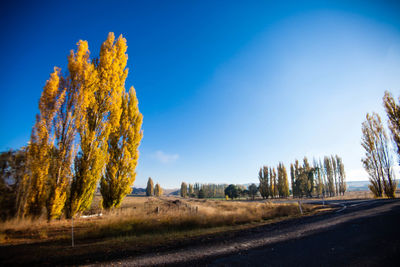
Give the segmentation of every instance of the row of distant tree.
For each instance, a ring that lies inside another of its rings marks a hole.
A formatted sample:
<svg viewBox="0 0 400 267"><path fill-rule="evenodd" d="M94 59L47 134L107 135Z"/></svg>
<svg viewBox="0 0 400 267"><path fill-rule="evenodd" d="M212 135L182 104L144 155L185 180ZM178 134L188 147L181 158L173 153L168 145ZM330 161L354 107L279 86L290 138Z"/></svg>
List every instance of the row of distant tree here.
<svg viewBox="0 0 400 267"><path fill-rule="evenodd" d="M201 183L188 184L184 182L182 182L180 190L180 193L181 197L185 197L206 198L224 198L225 194L224 190L229 185L225 184L199 184ZM243 188L244 190L244 185Z"/></svg>
<svg viewBox="0 0 400 267"><path fill-rule="evenodd" d="M127 65L127 42L121 35L117 40L111 32L101 47L99 58L91 60L87 41L79 41L77 51L72 51L68 58L68 68L64 75L59 68L55 68L45 85L39 101L39 109L28 145L20 150L2 153L0 188L1 193L0 202L3 218L12 216L25 217L37 217L46 212L48 220L58 218L64 214L69 218L90 208L96 188L100 185L103 208L110 209L119 206L122 200L130 191L136 175L135 170L139 156L138 147L142 138L142 115L139 111L135 90L132 86L128 93L124 87L128 72ZM4 208L9 212L4 215Z"/></svg>
<svg viewBox="0 0 400 267"><path fill-rule="evenodd" d="M244 186L231 184L225 188L224 192L226 197L233 199L241 197L245 197L249 196L250 197L254 200L258 193L259 189L254 183L248 186L248 189L244 189L243 187Z"/></svg>
<svg viewBox="0 0 400 267"><path fill-rule="evenodd" d="M390 198L395 198L395 194L397 186L393 169L393 157L392 150L390 139L391 140L397 154L397 156L400 156L400 97L397 102L396 102L391 93L385 92L383 99L383 104L386 112L388 127L390 131L390 138L388 137L384 126L380 117L377 113L367 114L366 119L362 124L362 138L361 142L365 152L365 157L362 158L362 162L365 169L369 176L370 183L369 188L375 197L381 197L385 195ZM400 165L400 157L398 158L399 162Z"/></svg>
<svg viewBox="0 0 400 267"><path fill-rule="evenodd" d="M295 163L290 165L290 172L292 191L293 197L311 197L314 195L319 196L333 196L345 193L346 189L344 166L342 160L339 156L325 156L323 162L314 160L311 166L306 156L304 157L302 166L297 159ZM287 197L290 195L287 171L283 163L279 163L276 170L272 167L264 166L259 170L259 190L262 197L265 198Z"/></svg>
<svg viewBox="0 0 400 267"><path fill-rule="evenodd" d="M314 194L318 196L331 196L344 195L346 188L346 178L343 161L341 157L331 155L333 156L325 156L321 162L320 158L318 161L314 160L311 166L306 158L303 159L303 165L299 166L297 159L294 165L291 163L291 176L293 187L293 194L295 197L310 196Z"/></svg>
<svg viewBox="0 0 400 267"><path fill-rule="evenodd" d="M247 189L245 185L211 184L199 184L201 183L188 184L182 181L180 191L180 196L186 198L186 197L199 198L225 198L226 196L230 198L234 198L245 197L249 196L254 198L258 192L258 187L254 184L250 185Z"/></svg>
<svg viewBox="0 0 400 267"><path fill-rule="evenodd" d="M154 183L151 177L149 177L146 188L146 196L155 196L160 197L161 195L162 197L163 191L161 187L158 182L154 187Z"/></svg>
<svg viewBox="0 0 400 267"><path fill-rule="evenodd" d="M272 197L270 198L279 197L288 197L290 194L288 181L288 177L286 169L283 163L279 163L276 170L272 167L264 166L259 170L259 190L262 197L265 198Z"/></svg>
<svg viewBox="0 0 400 267"><path fill-rule="evenodd" d="M293 197L334 196L345 193L346 189L345 174L342 158L335 156L325 156L323 160L314 160L311 166L306 156L304 157L302 166L297 159L290 167L290 173L292 189L290 193L287 169L283 163L279 163L276 169L273 167L264 166L260 168L258 176L259 180L259 186L252 184L247 188L243 185L225 184L202 184L196 183L193 185L182 182L180 190L181 197L214 198L222 198L227 196L232 199L247 196L253 199L259 194L265 199L270 198L285 197L289 197L291 192Z"/></svg>

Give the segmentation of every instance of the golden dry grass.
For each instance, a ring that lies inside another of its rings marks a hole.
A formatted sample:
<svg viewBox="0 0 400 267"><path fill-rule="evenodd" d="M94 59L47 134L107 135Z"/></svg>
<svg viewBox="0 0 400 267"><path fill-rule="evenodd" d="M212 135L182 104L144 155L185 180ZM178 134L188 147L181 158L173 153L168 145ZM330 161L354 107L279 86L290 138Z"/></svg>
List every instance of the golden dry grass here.
<svg viewBox="0 0 400 267"><path fill-rule="evenodd" d="M75 238L89 240L107 238L136 237L146 235L164 235L169 233L189 231L219 227L239 225L255 222L259 222L275 218L279 218L288 216L299 215L299 209L297 204L275 204L267 202L235 201L212 200L185 199L170 197L155 198L151 197L126 197L121 207L105 214L99 207L100 197L96 197L90 212L96 214L103 212L102 216L98 216L87 218L82 217L74 219L74 226ZM62 219L48 222L44 219L32 220L11 220L0 224L0 243L19 243L55 240L66 240L70 238L71 232L71 220ZM310 205L303 205L303 211L309 212L316 208Z"/></svg>
<svg viewBox="0 0 400 267"><path fill-rule="evenodd" d="M328 200L346 200L365 199L373 199L375 198L371 191L369 190L362 190L358 191L349 191L345 192L344 196L338 196L326 198L324 199ZM400 195L400 190L396 190L396 196ZM387 198L385 195L384 197L380 197L383 198Z"/></svg>
<svg viewBox="0 0 400 267"><path fill-rule="evenodd" d="M326 199L331 200L341 200L360 199L369 199L373 198L373 194L368 190L369 191L351 191L345 192L344 196L338 196L326 198Z"/></svg>

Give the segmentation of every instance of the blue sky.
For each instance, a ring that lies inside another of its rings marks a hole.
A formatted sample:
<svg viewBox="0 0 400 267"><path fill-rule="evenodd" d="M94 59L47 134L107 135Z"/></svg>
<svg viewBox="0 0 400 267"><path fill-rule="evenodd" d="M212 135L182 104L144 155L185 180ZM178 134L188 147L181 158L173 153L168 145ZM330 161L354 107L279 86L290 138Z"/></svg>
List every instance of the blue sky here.
<svg viewBox="0 0 400 267"><path fill-rule="evenodd" d="M34 120L42 88L54 66L66 69L67 55L80 39L87 40L93 56L97 56L101 44L111 31L124 36L128 42L128 66L130 70L126 86L135 86L139 100L139 107L144 116L144 136L140 149L140 157L135 186L144 186L149 176L166 188L178 187L182 181L191 182L242 183L257 182L258 168L263 165L276 166L280 160L287 164L306 155L310 158L333 154L342 156L349 180L366 180L368 175L362 170L361 125L367 112L376 111L383 115L382 97L385 90L389 90L396 96L400 96L400 6L394 1L177 1L123 1L43 2L39 1L23 2L12 1L11 5L0 8L0 23L2 31L0 71L0 150L20 147L27 143Z"/></svg>

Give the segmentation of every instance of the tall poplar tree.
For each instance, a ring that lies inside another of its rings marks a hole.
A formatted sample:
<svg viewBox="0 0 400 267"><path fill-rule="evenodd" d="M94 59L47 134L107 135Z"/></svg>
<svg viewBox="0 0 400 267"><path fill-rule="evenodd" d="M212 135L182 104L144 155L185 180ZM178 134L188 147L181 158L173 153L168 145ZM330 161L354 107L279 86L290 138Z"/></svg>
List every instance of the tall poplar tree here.
<svg viewBox="0 0 400 267"><path fill-rule="evenodd" d="M71 167L76 150L75 143L76 134L75 119L74 115L76 108L78 95L71 82L71 77L67 76L66 79L59 74L60 78L59 91L59 95L60 105L53 120L54 122L54 133L55 141L50 156L51 160L49 173L48 190L49 195L47 201L47 214L48 220L60 217L64 209L67 198L67 192L69 188L73 173Z"/></svg>
<svg viewBox="0 0 400 267"><path fill-rule="evenodd" d="M162 196L163 192L163 191L160 185L157 183L155 186L154 191L154 195L158 197Z"/></svg>
<svg viewBox="0 0 400 267"><path fill-rule="evenodd" d="M131 187L135 179L136 175L135 171L139 156L138 148L143 135L141 130L142 120L142 115L139 111L138 106L138 102L134 88L132 86L129 93L123 93L122 104L122 114L121 112L119 127L113 129L109 137L108 146L109 156L109 160L106 167L105 175L102 177L100 190L103 198L102 204L105 209L109 209L120 205L124 197L131 191Z"/></svg>
<svg viewBox="0 0 400 267"><path fill-rule="evenodd" d="M194 189L192 184L189 184L188 192L189 196L190 197L194 197Z"/></svg>
<svg viewBox="0 0 400 267"><path fill-rule="evenodd" d="M263 166L259 171L259 189L261 196L265 199L267 199L269 195L270 188L269 187L269 173L268 168L267 166Z"/></svg>
<svg viewBox="0 0 400 267"><path fill-rule="evenodd" d="M334 177L335 189L335 194L338 195L339 193L339 188L338 173L337 162L334 156L332 155L331 154L331 158L333 173Z"/></svg>
<svg viewBox="0 0 400 267"><path fill-rule="evenodd" d="M125 82L128 71L126 67L127 58L126 51L126 40L121 36L115 41L114 33L110 33L101 48L100 57L91 62L87 41L78 41L77 51L71 51L68 61L68 73L62 77L60 69L56 68L47 82L39 102L39 113L32 131L31 140L26 150L26 174L20 184L17 196L18 213L22 216L26 214L38 216L46 205L49 220L60 216L63 210L67 210L67 216L71 217L89 208L99 181L103 175L102 183L103 207L108 208L117 206L130 189L135 177L135 169L138 158L138 148L142 135L141 128L142 116L138 110L138 102L133 88L127 93L125 89Z"/></svg>
<svg viewBox="0 0 400 267"><path fill-rule="evenodd" d="M184 182L182 182L181 185L180 193L181 197L186 198L188 194L188 187L186 183Z"/></svg>
<svg viewBox="0 0 400 267"><path fill-rule="evenodd" d="M392 166L392 161L388 144L388 139L379 115L375 113L371 114L373 115L367 114L366 119L362 125L362 130L363 134L362 141L362 145L365 150L365 156L362 160L364 167L369 175L370 181L371 183L369 187L373 194L377 197L381 197L384 192L386 196L393 198L395 197L395 192L397 185L394 176Z"/></svg>
<svg viewBox="0 0 400 267"><path fill-rule="evenodd" d="M321 159L319 159L319 164L318 162L319 170L319 171L322 177L323 188L323 192L322 193L324 197L327 195L327 181L325 169L323 163L322 164Z"/></svg>
<svg viewBox="0 0 400 267"><path fill-rule="evenodd" d="M273 188L273 195L274 197L278 196L278 187L277 174L275 168L273 168L272 171Z"/></svg>
<svg viewBox="0 0 400 267"><path fill-rule="evenodd" d="M294 166L294 172L295 180L293 192L294 191L296 195L296 197L300 197L302 196L301 189L301 180L299 176L300 174L300 167L299 162L296 158Z"/></svg>
<svg viewBox="0 0 400 267"><path fill-rule="evenodd" d="M395 146L398 157L398 162L400 166L400 99L399 97L397 104L396 102L392 95L387 91L386 90L383 100L384 107L388 118L388 123L392 138L393 141Z"/></svg>
<svg viewBox="0 0 400 267"><path fill-rule="evenodd" d="M344 194L346 191L346 183L345 178L346 178L343 161L342 162L342 158L337 155L336 156L336 164L338 169L339 181L339 192L337 193L344 195Z"/></svg>
<svg viewBox="0 0 400 267"><path fill-rule="evenodd" d="M370 183L369 187L375 197L383 197L383 182L382 180L383 176L383 172L380 160L379 159L377 144L378 144L376 132L377 131L375 122L374 115L367 114L366 119L362 124L362 134L363 132L362 141L362 146L365 151L365 156L362 160L363 165L369 176Z"/></svg>
<svg viewBox="0 0 400 267"><path fill-rule="evenodd" d="M306 175L302 176L304 177L304 181L302 181L303 188L302 189L305 195L310 196L311 198L314 187L314 170L310 165L307 157L304 157L303 162L303 173L304 171Z"/></svg>
<svg viewBox="0 0 400 267"><path fill-rule="evenodd" d="M194 186L194 196L197 197L199 196L200 190L200 184L199 183L195 183Z"/></svg>
<svg viewBox="0 0 400 267"><path fill-rule="evenodd" d="M295 191L296 187L295 186L295 173L294 166L291 162L290 169L291 182L292 192L293 198L296 197L297 197L297 195Z"/></svg>
<svg viewBox="0 0 400 267"><path fill-rule="evenodd" d="M97 184L103 172L107 159L107 141L109 130L107 119L109 112L109 89L100 83L99 72L104 70L100 65L104 66L106 60L104 55L105 45L102 46L99 65L95 65L90 61L88 45L86 41L80 41L78 44L78 49L75 54L72 50L69 59L68 67L73 82L77 88L79 97L77 102L79 108L76 113L76 121L79 137L80 150L74 161L74 175L72 180L70 194L68 202L67 216L72 217L77 213L84 211L90 207Z"/></svg>
<svg viewBox="0 0 400 267"><path fill-rule="evenodd" d="M321 169L318 162L314 159L313 164L313 169L315 170L316 178L316 192L318 197L320 197L323 193L323 188L324 186L322 178Z"/></svg>
<svg viewBox="0 0 400 267"><path fill-rule="evenodd" d="M334 178L333 169L332 165L331 158L327 156L325 156L324 159L324 167L327 179L327 190L329 194L329 196L334 196L335 194L335 189Z"/></svg>
<svg viewBox="0 0 400 267"><path fill-rule="evenodd" d="M272 168L270 166L269 171L269 190L271 198L274 198L274 190L275 192L274 185L274 181Z"/></svg>
<svg viewBox="0 0 400 267"><path fill-rule="evenodd" d="M283 163L279 162L277 168L277 182L278 194L279 198L283 197L283 179L282 164Z"/></svg>
<svg viewBox="0 0 400 267"><path fill-rule="evenodd" d="M154 194L154 185L153 181L151 177L149 177L148 180L146 190L146 196L153 196Z"/></svg>
<svg viewBox="0 0 400 267"><path fill-rule="evenodd" d="M289 195L289 189L287 173L286 169L283 163L279 163L277 168L278 174L278 193L279 197L288 197Z"/></svg>
<svg viewBox="0 0 400 267"><path fill-rule="evenodd" d="M59 90L60 78L59 73L59 69L55 68L44 88L39 103L39 114L37 115L36 122L32 130L31 139L27 149L27 166L28 172L27 176L23 179L23 183L26 183L27 193L26 191L27 197L23 214L28 214L34 216L39 216L45 206L48 196L48 190L49 172L51 161L51 154L53 149L54 135L53 128L54 124L53 120L63 100Z"/></svg>
<svg viewBox="0 0 400 267"><path fill-rule="evenodd" d="M282 196L285 197L289 197L290 193L289 188L288 176L286 168L282 162L281 168L283 183L282 192Z"/></svg>

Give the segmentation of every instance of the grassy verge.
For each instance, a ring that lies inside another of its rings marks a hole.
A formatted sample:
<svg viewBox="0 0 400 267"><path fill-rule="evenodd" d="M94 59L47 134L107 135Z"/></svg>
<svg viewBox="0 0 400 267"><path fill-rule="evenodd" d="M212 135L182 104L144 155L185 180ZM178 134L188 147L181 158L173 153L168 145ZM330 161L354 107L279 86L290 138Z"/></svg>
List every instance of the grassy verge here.
<svg viewBox="0 0 400 267"><path fill-rule="evenodd" d="M173 198L128 198L121 208L98 217L84 218L78 218L74 220L75 231L75 238L84 240L99 239L113 237L135 236L159 234L231 226L264 221L276 218L292 216L299 214L298 204L274 204L266 202L238 202L211 200L184 200ZM40 242L52 240L66 240L70 238L71 226L71 220L57 220L49 223L43 219L33 221L27 220L6 222L0 225L0 242L14 244L30 242ZM316 208L310 205L303 205L303 212L309 212ZM101 212L94 206L92 213Z"/></svg>

